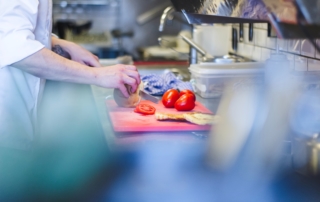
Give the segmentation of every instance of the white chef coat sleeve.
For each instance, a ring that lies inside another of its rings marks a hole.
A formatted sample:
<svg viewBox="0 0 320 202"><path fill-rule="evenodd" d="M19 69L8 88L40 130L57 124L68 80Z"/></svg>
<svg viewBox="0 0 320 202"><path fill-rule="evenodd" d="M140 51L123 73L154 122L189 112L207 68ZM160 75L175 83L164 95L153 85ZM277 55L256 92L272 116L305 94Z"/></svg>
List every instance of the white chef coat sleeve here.
<svg viewBox="0 0 320 202"><path fill-rule="evenodd" d="M37 0L0 0L0 64L0 68L10 65L23 59L33 54L42 49L45 46L35 39L35 35L33 32L36 26L37 20L39 1Z"/></svg>

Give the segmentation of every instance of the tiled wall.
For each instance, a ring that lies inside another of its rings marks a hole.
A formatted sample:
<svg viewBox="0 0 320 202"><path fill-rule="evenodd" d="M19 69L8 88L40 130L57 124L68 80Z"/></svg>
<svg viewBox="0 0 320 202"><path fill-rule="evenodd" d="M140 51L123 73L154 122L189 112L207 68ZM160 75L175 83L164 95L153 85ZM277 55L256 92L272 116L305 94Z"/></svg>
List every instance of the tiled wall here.
<svg viewBox="0 0 320 202"><path fill-rule="evenodd" d="M248 35L249 28L248 24L244 24L244 38L243 42L238 42L238 47L236 51L232 49L231 44L231 37L229 43L230 51L246 57L251 58L258 61L264 61L268 59L270 54L276 52L277 46L279 46L279 51L286 54L291 63L292 67L297 71L320 71L320 53L318 53L313 46L307 39L295 40L281 39L274 37L268 37L267 31L268 27L266 23L256 23L254 25L253 40L249 42ZM238 37L239 35L239 24L235 24L231 27L238 29ZM317 40L318 45L320 45L320 40Z"/></svg>

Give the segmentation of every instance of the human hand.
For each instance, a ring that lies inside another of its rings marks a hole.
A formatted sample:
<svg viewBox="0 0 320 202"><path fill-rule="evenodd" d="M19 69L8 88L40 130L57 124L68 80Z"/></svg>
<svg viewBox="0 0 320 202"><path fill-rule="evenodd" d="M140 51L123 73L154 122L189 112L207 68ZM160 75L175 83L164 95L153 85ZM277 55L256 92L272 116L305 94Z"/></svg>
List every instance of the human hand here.
<svg viewBox="0 0 320 202"><path fill-rule="evenodd" d="M67 52L68 52L71 58L71 60L75 61L88 66L95 67L101 67L101 65L97 56L93 55L93 54L82 47L76 44L75 43L60 39L54 38L52 38L52 44L55 45L59 45Z"/></svg>
<svg viewBox="0 0 320 202"><path fill-rule="evenodd" d="M115 65L101 68L96 68L92 69L94 72L96 81L96 85L101 86L107 88L118 88L122 93L125 97L129 97L129 94L127 89L124 84L128 84L131 88L132 92L136 92L137 89L141 81L140 76L138 72L136 67L131 65L127 65L117 64L119 65Z"/></svg>

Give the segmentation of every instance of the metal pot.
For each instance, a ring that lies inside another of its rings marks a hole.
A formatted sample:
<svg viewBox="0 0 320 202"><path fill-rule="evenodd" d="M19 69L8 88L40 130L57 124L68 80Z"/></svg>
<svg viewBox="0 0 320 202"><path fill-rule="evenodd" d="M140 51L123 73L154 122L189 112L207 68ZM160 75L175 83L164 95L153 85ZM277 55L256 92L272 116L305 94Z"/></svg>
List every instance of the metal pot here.
<svg viewBox="0 0 320 202"><path fill-rule="evenodd" d="M293 168L297 171L303 174L310 175L320 175L320 124L319 126L320 118L320 91L317 89L309 88L315 84L309 79L310 84L302 88L303 92L298 99L292 112L291 120L291 124L292 130L294 134L292 138L292 146Z"/></svg>
<svg viewBox="0 0 320 202"><path fill-rule="evenodd" d="M320 136L318 132L317 134L315 134L310 138L295 137L293 140L293 149L292 147L293 155L293 167L296 171L305 175L319 175L320 173Z"/></svg>

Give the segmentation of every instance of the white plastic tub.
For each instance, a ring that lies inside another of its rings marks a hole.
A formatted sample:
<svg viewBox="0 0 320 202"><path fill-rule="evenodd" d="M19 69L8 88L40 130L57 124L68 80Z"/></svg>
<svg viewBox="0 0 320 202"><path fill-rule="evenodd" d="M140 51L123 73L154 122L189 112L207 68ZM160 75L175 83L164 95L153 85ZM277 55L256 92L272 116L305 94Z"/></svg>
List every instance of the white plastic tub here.
<svg viewBox="0 0 320 202"><path fill-rule="evenodd" d="M247 84L252 84L263 81L263 75L264 71L262 67L263 67L263 63L257 62L249 62L247 63L238 63L218 64L214 63L202 64L196 64L189 67L194 84L195 88L197 94L204 98L216 98L221 96L226 82L232 82L236 85Z"/></svg>

